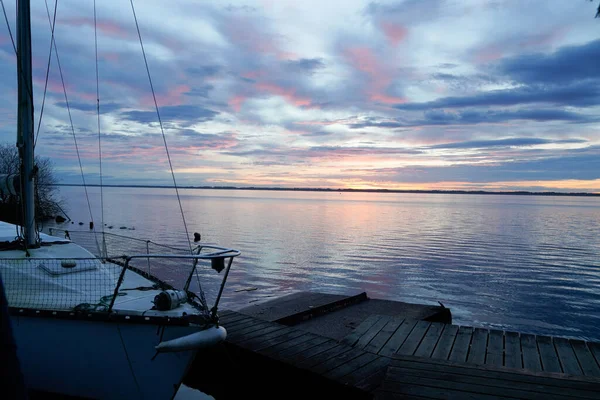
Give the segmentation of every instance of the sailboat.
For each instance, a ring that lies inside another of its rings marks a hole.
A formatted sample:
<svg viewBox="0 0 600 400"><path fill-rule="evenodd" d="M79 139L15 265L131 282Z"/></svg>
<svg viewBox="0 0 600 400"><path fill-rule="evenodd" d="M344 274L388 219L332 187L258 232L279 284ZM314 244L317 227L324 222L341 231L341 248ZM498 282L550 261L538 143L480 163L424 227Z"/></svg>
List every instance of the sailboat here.
<svg viewBox="0 0 600 400"><path fill-rule="evenodd" d="M17 1L18 71L18 146L22 166L20 176L2 176L3 190L19 196L24 213L21 226L0 222L0 270L4 283L19 359L27 387L32 390L86 398L168 399L173 398L191 364L204 348L216 345L226 338L226 329L218 324L218 306L233 260L240 252L233 249L201 244L187 254L133 254L117 257L98 257L70 240L41 233L36 230L34 199L35 174L33 136L33 104L31 66L30 1ZM176 260L182 268L187 268L187 279L183 288L177 289L148 272L133 266L135 260ZM210 308L202 292L198 294L189 289L193 278L206 263L223 275L214 304Z"/></svg>

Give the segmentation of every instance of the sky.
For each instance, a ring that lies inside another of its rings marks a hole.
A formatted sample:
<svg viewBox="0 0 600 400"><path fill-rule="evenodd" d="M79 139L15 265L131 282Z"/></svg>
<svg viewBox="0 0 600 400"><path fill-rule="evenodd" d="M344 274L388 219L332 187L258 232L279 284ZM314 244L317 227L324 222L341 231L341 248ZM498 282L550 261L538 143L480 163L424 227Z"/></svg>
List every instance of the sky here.
<svg viewBox="0 0 600 400"><path fill-rule="evenodd" d="M101 154L104 184L169 185L173 183L164 144L166 140L177 184L204 186L255 186L381 189L509 190L600 192L600 19L594 19L597 4L582 0L416 0L370 1L344 0L166 1L136 1L136 13L164 130L163 139L129 1L99 0L96 12L100 117L98 123L93 1L61 0L57 7L55 36L69 107L63 90L56 55L53 51L43 112L35 152L52 160L60 183L82 183L77 147L86 183L99 183ZM0 23L0 143L16 143L17 74L15 54L5 21ZM33 72L36 132L40 117L51 39L51 24L43 1L32 3ZM4 1L12 30L15 34L15 1ZM48 1L51 16L55 2Z"/></svg>

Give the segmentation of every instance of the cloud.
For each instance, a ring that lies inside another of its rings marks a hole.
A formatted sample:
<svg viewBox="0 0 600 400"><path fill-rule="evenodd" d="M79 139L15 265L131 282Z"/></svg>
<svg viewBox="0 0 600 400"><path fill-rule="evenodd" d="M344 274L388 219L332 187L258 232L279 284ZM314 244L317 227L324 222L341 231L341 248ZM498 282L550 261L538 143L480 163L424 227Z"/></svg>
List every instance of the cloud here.
<svg viewBox="0 0 600 400"><path fill-rule="evenodd" d="M505 138L507 139L487 140L480 140L446 143L429 146L427 147L431 149L468 149L516 146L514 147L554 144L575 144L586 143L586 140L580 139L571 139L555 140L539 138Z"/></svg>
<svg viewBox="0 0 600 400"><path fill-rule="evenodd" d="M314 73L317 70L324 68L325 66L323 59L319 58L304 58L296 60L291 60L284 62L289 70L296 72Z"/></svg>
<svg viewBox="0 0 600 400"><path fill-rule="evenodd" d="M600 57L600 39L585 44L576 46L565 46L550 54L536 53L524 54L502 60L498 63L497 68L500 73L509 77L518 82L529 84L544 84L549 85L568 84L588 80L598 81L599 77L596 65L597 61Z"/></svg>
<svg viewBox="0 0 600 400"><path fill-rule="evenodd" d="M399 104L393 107L402 110L425 110L439 108L454 108L496 106L508 106L532 104L546 104L568 106L591 107L600 103L600 82L579 83L563 86L526 86L503 90L497 90L479 93L470 96L456 97L451 96L428 102Z"/></svg>
<svg viewBox="0 0 600 400"><path fill-rule="evenodd" d="M96 103L89 103L75 102L71 101L68 106L72 109L80 111L96 113L97 111L97 107ZM110 103L100 103L100 114L110 113L124 108L122 105L115 103L108 102ZM67 108L66 102L56 102L55 105L62 108Z"/></svg>
<svg viewBox="0 0 600 400"><path fill-rule="evenodd" d="M518 109L509 111L499 110L482 110L472 109L464 111L449 112L435 109L425 112L422 119L413 119L401 118L382 120L375 118L368 118L361 122L351 122L348 126L352 129L360 129L368 127L387 128L398 128L432 126L461 125L493 124L502 123L518 120L526 120L538 122L561 121L573 123L591 123L600 121L600 117L556 109Z"/></svg>
<svg viewBox="0 0 600 400"><path fill-rule="evenodd" d="M165 122L177 122L184 123L189 125L200 122L205 122L213 119L220 113L215 111L198 106L188 105L181 105L179 106L169 106L159 107L161 119ZM158 118L155 111L142 111L134 110L132 111L122 112L119 116L127 120L145 124L158 122Z"/></svg>

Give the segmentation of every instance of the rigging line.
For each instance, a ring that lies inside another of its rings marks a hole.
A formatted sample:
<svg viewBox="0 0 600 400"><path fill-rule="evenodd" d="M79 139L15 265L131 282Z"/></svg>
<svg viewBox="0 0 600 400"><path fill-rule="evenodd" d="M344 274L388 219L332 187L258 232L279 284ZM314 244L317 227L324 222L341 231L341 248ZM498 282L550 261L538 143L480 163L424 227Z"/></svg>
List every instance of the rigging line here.
<svg viewBox="0 0 600 400"><path fill-rule="evenodd" d="M66 107L67 108L70 125L76 151L81 174L84 190L90 216L90 219L93 223L93 216L86 183L78 145L75 132L70 108L68 100L67 92L63 74L58 51L56 41L54 41L54 51L56 58L64 94ZM100 248L96 234L95 235L95 225L93 228L95 241L99 255L100 253ZM51 24L49 11L47 8L48 19Z"/></svg>
<svg viewBox="0 0 600 400"><path fill-rule="evenodd" d="M2 6L3 11L9 34L13 47L15 54L16 55L17 55L17 51L15 43L10 26L7 16L6 11L3 0L0 0L0 3Z"/></svg>
<svg viewBox="0 0 600 400"><path fill-rule="evenodd" d="M55 3L53 20L51 24L51 37L49 54L45 79L45 83L43 97L37 129L34 142L34 150L39 136L43 116L44 112L47 90L49 78L49 74L51 63L52 53L54 38L54 32L56 24L56 19L58 0L56 0ZM48 4L47 0L45 0L46 8L49 15Z"/></svg>
<svg viewBox="0 0 600 400"><path fill-rule="evenodd" d="M97 19L96 0L93 1L94 12L94 30L95 52L95 66L96 78L97 112L98 147L99 163L100 192L101 212L102 251L100 255L106 256L106 243L104 233L104 217L103 194L103 181L102 158L101 133L100 110L99 80L98 51L97 28Z"/></svg>
<svg viewBox="0 0 600 400"><path fill-rule="evenodd" d="M147 73L155 107L167 156L174 185L183 222L186 236L186 240L188 243L190 253L193 254L193 249L190 240L189 232L187 226L178 189L170 155L169 152L165 134L159 110L148 64L140 30L136 14L133 0L130 0L136 28ZM200 292L201 300L204 304L205 308L207 306L203 291L200 284L197 272L196 275Z"/></svg>

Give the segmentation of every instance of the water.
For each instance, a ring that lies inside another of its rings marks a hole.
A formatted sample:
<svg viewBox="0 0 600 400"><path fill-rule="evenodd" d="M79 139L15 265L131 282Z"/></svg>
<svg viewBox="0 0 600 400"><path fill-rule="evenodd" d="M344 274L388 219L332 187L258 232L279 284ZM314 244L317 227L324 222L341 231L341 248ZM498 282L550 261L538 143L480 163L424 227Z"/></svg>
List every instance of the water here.
<svg viewBox="0 0 600 400"><path fill-rule="evenodd" d="M600 198L484 195L463 195L195 190L181 190L181 197L190 233L199 231L205 241L242 250L242 256L235 261L227 286L223 305L234 309L259 301L301 290L347 293L366 291L370 297L430 304L441 302L452 310L455 323L600 341L600 313L598 309L600 290ZM174 245L184 245L185 234L173 189L104 188L104 222L115 227L110 231ZM61 187L61 195L67 199L69 214L77 223L66 228L86 229L90 218L82 188ZM100 226L99 188L89 190L96 225ZM136 230L116 230L120 225Z"/></svg>

